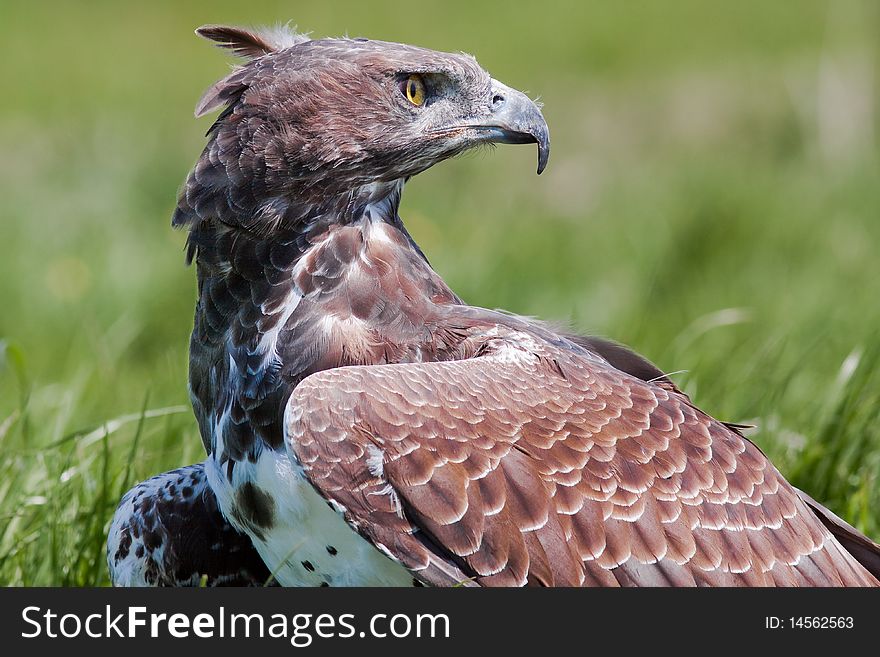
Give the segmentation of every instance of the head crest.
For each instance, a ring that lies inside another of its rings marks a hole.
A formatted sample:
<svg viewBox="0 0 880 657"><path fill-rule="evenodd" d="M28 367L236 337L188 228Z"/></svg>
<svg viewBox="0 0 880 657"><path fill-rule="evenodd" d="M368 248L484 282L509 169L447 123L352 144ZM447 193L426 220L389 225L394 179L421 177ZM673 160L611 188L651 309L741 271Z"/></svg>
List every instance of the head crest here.
<svg viewBox="0 0 880 657"><path fill-rule="evenodd" d="M197 35L214 42L220 47L230 50L236 55L251 60L309 41L309 36L298 33L287 25L278 25L270 28L250 29L232 26L212 25L204 25L195 31ZM240 68L218 81L205 92L195 108L195 116L200 117L227 102L245 88L241 84Z"/></svg>
<svg viewBox="0 0 880 657"><path fill-rule="evenodd" d="M206 25L196 29L196 34L208 40L214 41L220 47L232 50L237 56L252 59L274 52L285 49L309 40L309 36L297 32L288 25L278 25L271 27L256 29L250 29L233 26L211 25Z"/></svg>

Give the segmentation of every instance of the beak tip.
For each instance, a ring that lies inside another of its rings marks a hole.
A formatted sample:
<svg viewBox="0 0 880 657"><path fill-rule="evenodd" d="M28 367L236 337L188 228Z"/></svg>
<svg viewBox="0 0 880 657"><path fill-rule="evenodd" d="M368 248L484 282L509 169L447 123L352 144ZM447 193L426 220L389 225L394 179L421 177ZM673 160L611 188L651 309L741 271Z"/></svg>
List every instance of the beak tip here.
<svg viewBox="0 0 880 657"><path fill-rule="evenodd" d="M538 148L538 158L537 175L540 175L545 170L549 160L549 143L545 142L543 143L539 143Z"/></svg>

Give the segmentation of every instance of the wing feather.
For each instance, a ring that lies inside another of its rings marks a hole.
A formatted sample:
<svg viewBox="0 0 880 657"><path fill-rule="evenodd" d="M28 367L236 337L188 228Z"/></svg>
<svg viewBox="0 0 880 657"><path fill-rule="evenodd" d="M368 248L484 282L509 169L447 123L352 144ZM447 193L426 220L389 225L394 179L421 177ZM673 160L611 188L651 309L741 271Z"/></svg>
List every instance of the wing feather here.
<svg viewBox="0 0 880 657"><path fill-rule="evenodd" d="M759 450L733 429L703 414L672 387L624 374L599 357L577 350L499 340L479 357L463 361L337 368L310 376L295 390L288 405L287 447L320 493L344 507L346 519L374 544L382 546L427 583L449 585L468 581L482 585L878 585L878 581L848 553Z"/></svg>

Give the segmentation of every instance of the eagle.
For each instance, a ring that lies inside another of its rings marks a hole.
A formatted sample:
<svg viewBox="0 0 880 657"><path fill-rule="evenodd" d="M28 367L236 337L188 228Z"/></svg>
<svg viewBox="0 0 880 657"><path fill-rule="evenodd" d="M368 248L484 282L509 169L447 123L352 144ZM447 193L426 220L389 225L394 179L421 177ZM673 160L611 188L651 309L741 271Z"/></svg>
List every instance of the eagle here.
<svg viewBox="0 0 880 657"><path fill-rule="evenodd" d="M494 79L470 56L363 38L312 39L285 29L263 31L210 25L196 32L246 60L207 90L196 107L196 117L220 109L203 151L179 195L172 225L188 230L187 260L196 264L199 293L190 345L189 391L207 459L138 484L123 497L110 526L107 557L115 585L419 586L879 586L880 547L788 482L736 425L720 422L700 410L660 369L627 348L602 338L574 335L533 319L465 304L436 273L402 222L400 204L406 181L435 164L485 144L537 144L539 175L549 161L549 130L538 105L526 95Z"/></svg>

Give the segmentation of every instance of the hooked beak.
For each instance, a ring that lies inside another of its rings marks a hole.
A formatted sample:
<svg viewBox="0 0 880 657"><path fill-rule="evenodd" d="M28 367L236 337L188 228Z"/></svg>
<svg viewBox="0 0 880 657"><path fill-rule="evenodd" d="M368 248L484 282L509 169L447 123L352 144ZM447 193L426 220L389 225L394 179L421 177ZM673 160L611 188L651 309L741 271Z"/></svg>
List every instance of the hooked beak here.
<svg viewBox="0 0 880 657"><path fill-rule="evenodd" d="M493 79L492 84L492 93L493 97L491 113L484 119L468 125L468 127L478 130L485 141L512 144L538 143L538 160L537 173L541 174L548 162L550 149L549 128L537 105L528 96Z"/></svg>

